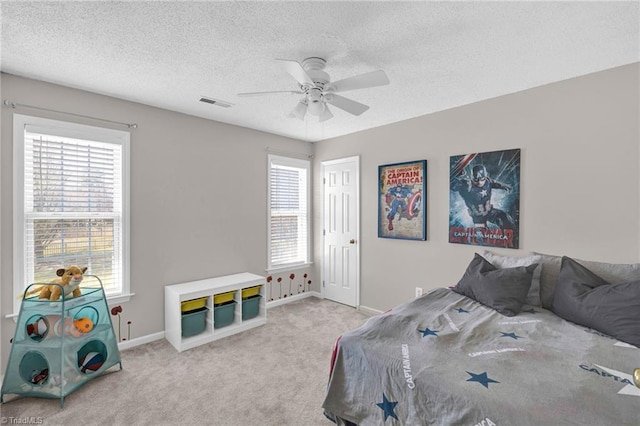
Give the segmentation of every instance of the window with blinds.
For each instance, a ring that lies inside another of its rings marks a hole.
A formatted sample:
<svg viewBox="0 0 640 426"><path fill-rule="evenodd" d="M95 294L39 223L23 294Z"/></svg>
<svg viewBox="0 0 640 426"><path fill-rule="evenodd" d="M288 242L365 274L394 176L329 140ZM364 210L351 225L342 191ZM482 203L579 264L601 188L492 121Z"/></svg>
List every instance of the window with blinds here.
<svg viewBox="0 0 640 426"><path fill-rule="evenodd" d="M56 277L56 269L73 264L88 268L87 274L99 276L108 297L128 293L127 248L125 233L128 222L128 154L129 133L24 116L24 120L17 120L14 138L17 151L15 164L16 180L20 188L15 205L17 228L16 237L22 247L14 252L15 256L22 255L20 261L20 293L30 283L45 283Z"/></svg>
<svg viewBox="0 0 640 426"><path fill-rule="evenodd" d="M305 160L269 155L269 193L268 199L269 205L268 266L269 270L288 267L308 263L309 259L309 188L310 162Z"/></svg>

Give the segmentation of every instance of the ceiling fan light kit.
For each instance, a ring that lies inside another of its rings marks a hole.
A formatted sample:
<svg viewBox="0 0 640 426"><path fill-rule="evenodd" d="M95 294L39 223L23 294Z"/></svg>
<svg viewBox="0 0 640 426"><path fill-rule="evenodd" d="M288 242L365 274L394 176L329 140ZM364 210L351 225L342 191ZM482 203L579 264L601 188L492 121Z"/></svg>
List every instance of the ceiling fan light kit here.
<svg viewBox="0 0 640 426"><path fill-rule="evenodd" d="M304 95L289 115L298 119L303 120L306 114L317 116L321 123L334 117L327 104L330 104L353 115L358 116L365 112L370 107L334 93L367 88L389 84L389 80L385 72L381 70L374 71L340 80L335 82L331 82L330 75L324 71L327 61L318 57L309 57L302 61L302 64L292 60L280 59L286 70L299 84L299 91L276 91L239 93L238 96L250 96L265 95L277 93L286 93L299 94Z"/></svg>

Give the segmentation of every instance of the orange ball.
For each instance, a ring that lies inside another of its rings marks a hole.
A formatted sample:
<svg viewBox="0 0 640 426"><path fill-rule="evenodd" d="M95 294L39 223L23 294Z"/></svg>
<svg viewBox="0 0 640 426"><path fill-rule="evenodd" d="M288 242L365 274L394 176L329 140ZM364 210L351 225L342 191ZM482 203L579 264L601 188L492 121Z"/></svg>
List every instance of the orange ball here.
<svg viewBox="0 0 640 426"><path fill-rule="evenodd" d="M82 333L87 333L93 330L94 325L90 318L82 317L80 318L74 319L74 325L77 330Z"/></svg>

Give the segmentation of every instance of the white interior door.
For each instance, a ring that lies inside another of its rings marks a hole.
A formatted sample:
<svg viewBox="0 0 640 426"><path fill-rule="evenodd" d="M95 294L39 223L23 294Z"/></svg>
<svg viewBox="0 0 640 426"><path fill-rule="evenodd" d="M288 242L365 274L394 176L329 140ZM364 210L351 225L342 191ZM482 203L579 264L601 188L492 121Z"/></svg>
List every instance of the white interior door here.
<svg viewBox="0 0 640 426"><path fill-rule="evenodd" d="M323 213L324 240L323 245L323 296L328 299L354 307L359 307L359 157L350 157L342 159L322 162L322 166L324 182Z"/></svg>

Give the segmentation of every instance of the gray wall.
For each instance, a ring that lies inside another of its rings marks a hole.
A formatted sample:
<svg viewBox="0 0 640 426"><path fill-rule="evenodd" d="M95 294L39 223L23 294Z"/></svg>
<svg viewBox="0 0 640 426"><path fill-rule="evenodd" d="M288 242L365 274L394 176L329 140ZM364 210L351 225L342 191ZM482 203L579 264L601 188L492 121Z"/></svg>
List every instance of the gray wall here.
<svg viewBox="0 0 640 426"><path fill-rule="evenodd" d="M625 263L640 261L640 197L639 64L634 64L425 116L316 144L315 161L315 185L320 188L321 161L359 154L361 163L361 305L383 311L413 297L416 285L426 289L456 284L478 247L448 243L449 157L453 155L517 148L521 148L521 250L497 249L504 254L522 254L532 251L560 254L586 259ZM377 165L427 159L427 216L427 242L377 238ZM316 264L321 262L321 212L315 210ZM315 191L315 205L321 205L321 193Z"/></svg>
<svg viewBox="0 0 640 426"><path fill-rule="evenodd" d="M266 206L267 146L271 150L309 155L313 148L312 144L76 90L10 75L1 74L2 97L20 103L124 122L137 122L138 128L131 131L131 287L135 294L130 302L123 304L122 322L132 321L132 338L164 331L164 285L246 271L261 275L266 274ZM2 371L6 362L14 327L13 320L4 318L13 310L12 279L13 270L12 243L12 108L2 107L1 177L0 181L2 241L0 309L2 329ZM64 120L79 121L72 117L22 109L14 112ZM84 120L85 124L104 125L96 122Z"/></svg>
<svg viewBox="0 0 640 426"><path fill-rule="evenodd" d="M133 321L133 338L161 332L164 327L163 285L243 271L265 275L266 255L266 147L283 152L309 154L314 152L314 205L321 206L320 161L358 155L361 162L361 305L383 311L413 297L415 286L430 288L455 284L478 247L448 244L448 164L450 155L515 148L522 148L521 249L500 251L521 254L533 250L612 262L637 262L640 256L639 65L634 64L318 143L311 144L85 92L4 74L1 78L2 99L125 122L138 122L139 128L131 132L131 281L135 297L123 306L123 321ZM428 241L377 239L377 165L418 159L428 160ZM12 109L3 107L0 155L1 287L0 292L2 367L6 364L14 322L3 317L12 311ZM312 289L319 291L321 255L321 211L314 209L314 268L309 271L314 283ZM20 109L20 113L63 119L69 118Z"/></svg>

